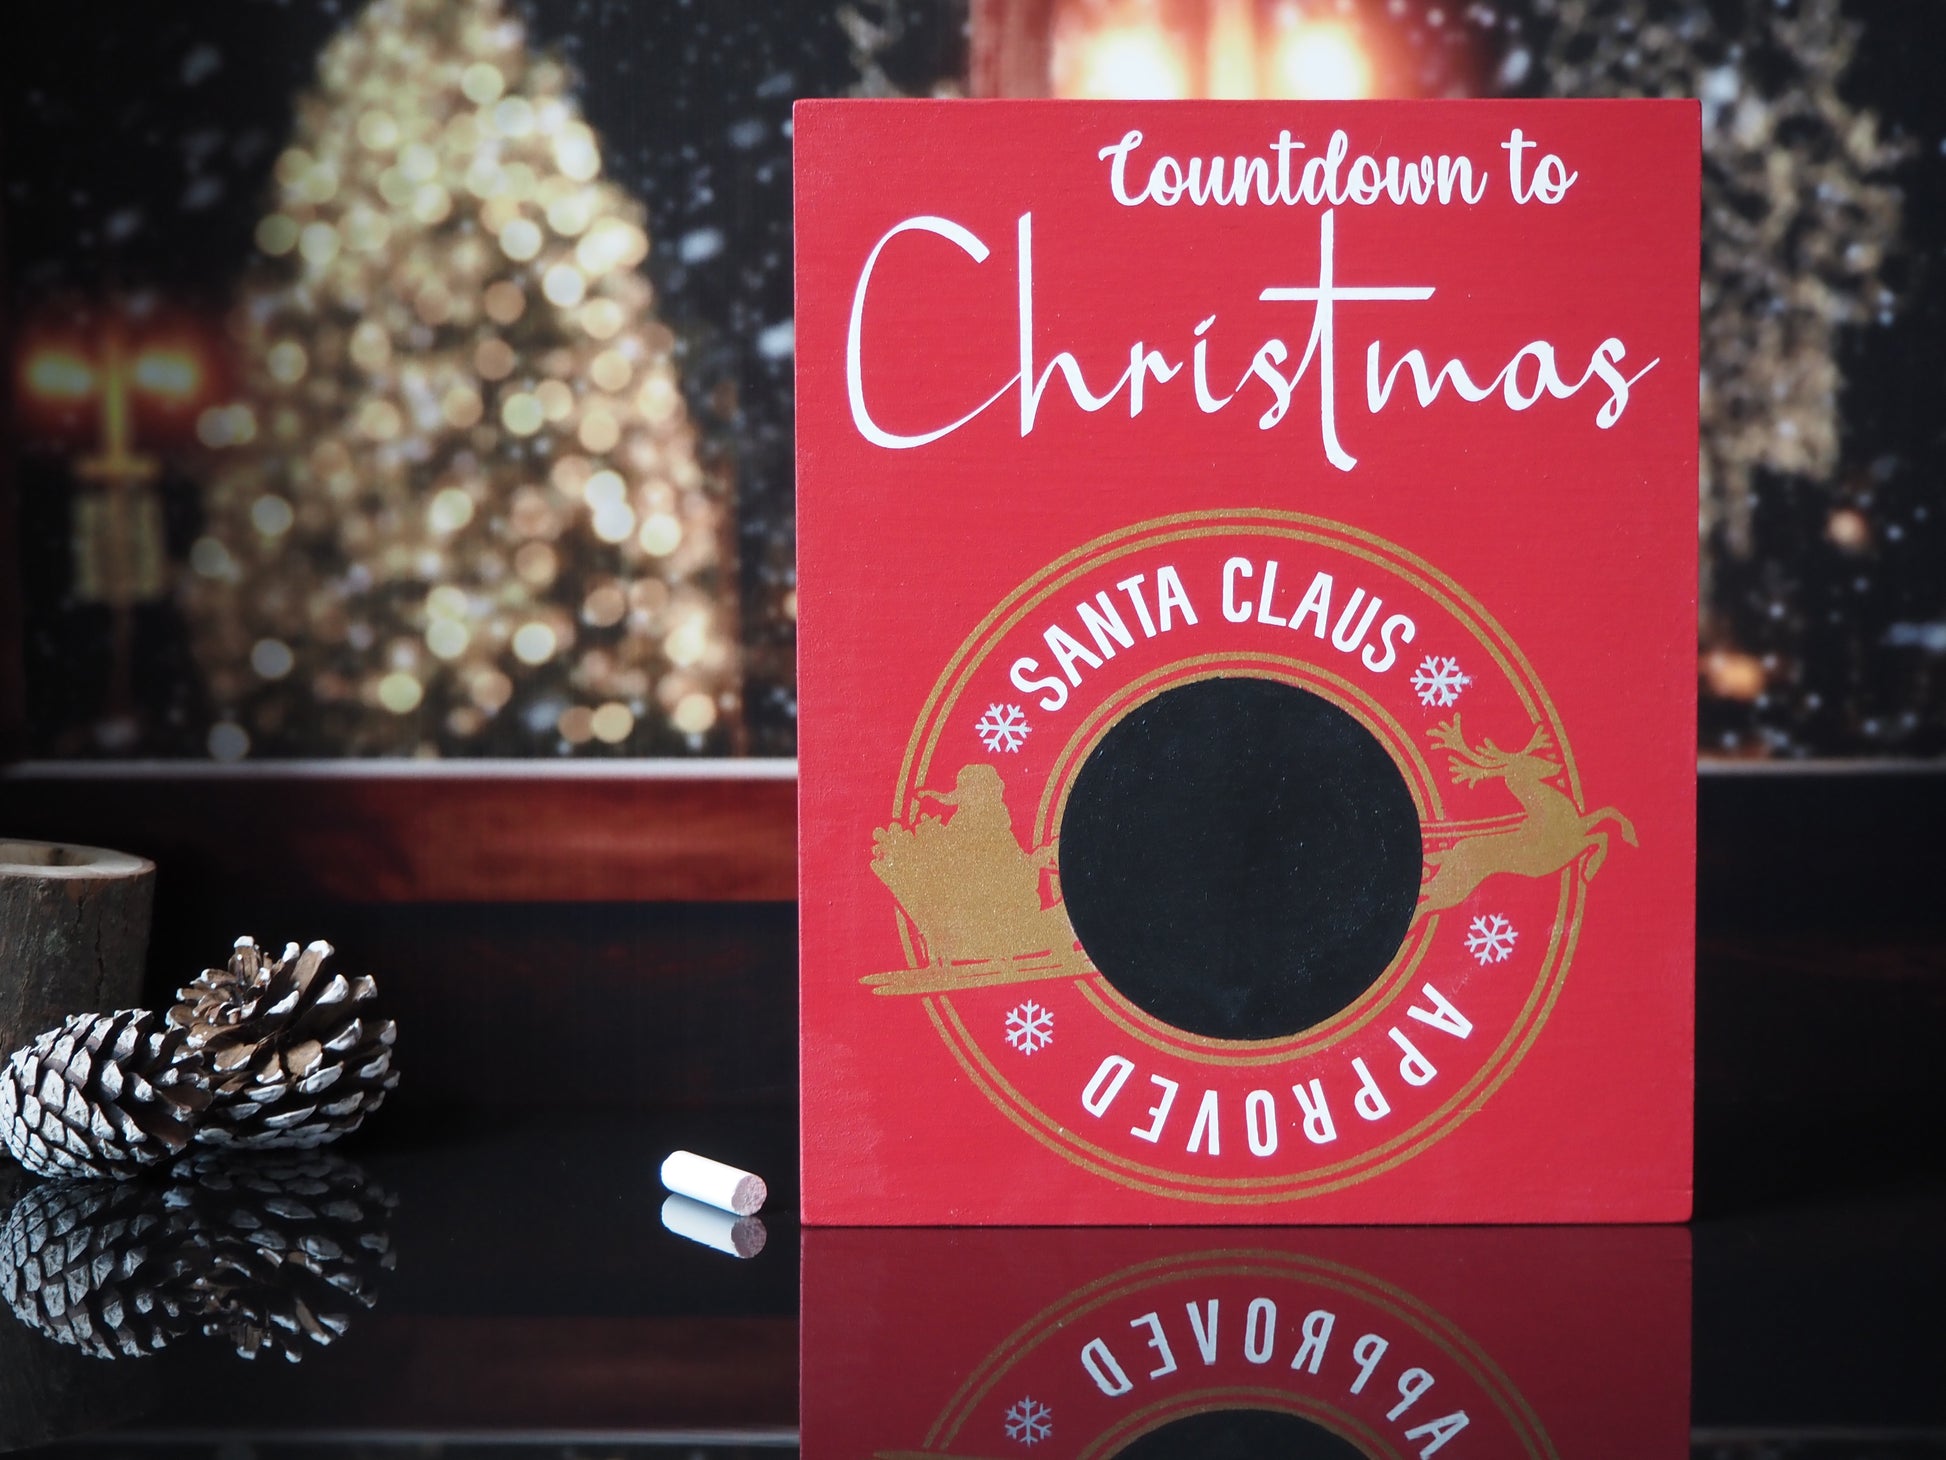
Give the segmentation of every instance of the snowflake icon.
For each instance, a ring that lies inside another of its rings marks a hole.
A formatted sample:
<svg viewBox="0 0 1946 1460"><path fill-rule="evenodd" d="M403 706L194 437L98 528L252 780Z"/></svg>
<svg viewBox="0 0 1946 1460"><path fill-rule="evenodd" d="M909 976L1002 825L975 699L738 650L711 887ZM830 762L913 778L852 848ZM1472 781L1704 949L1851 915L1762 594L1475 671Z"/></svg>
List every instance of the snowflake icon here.
<svg viewBox="0 0 1946 1460"><path fill-rule="evenodd" d="M980 739L988 750L1015 753L1019 751L1031 728L1020 705L991 704L975 726Z"/></svg>
<svg viewBox="0 0 1946 1460"><path fill-rule="evenodd" d="M1467 948L1483 967L1491 962L1503 962L1511 956L1517 933L1507 917L1497 914L1475 916L1472 920L1465 940Z"/></svg>
<svg viewBox="0 0 1946 1460"><path fill-rule="evenodd" d="M1472 677L1462 672L1456 658L1449 656L1427 655L1410 681L1423 705L1449 707L1455 704L1462 690L1472 682Z"/></svg>
<svg viewBox="0 0 1946 1460"><path fill-rule="evenodd" d="M1033 1000L1027 1000L1010 1011L1006 1017L1006 1041L1022 1053L1030 1056L1053 1042L1054 1019L1051 1010Z"/></svg>
<svg viewBox="0 0 1946 1460"><path fill-rule="evenodd" d="M1007 1410L1004 1418L1007 1437L1027 1446L1031 1446L1051 1436L1051 1408L1029 1397L1023 1397Z"/></svg>

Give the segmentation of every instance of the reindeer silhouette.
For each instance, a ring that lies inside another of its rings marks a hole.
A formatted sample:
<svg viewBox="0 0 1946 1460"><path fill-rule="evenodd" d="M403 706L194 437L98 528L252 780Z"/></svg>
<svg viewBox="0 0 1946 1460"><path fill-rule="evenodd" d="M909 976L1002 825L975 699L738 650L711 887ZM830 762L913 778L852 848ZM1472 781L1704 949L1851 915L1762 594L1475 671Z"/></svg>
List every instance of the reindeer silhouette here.
<svg viewBox="0 0 1946 1460"><path fill-rule="evenodd" d="M1425 861L1433 870L1423 885L1416 915L1452 908L1466 899L1487 877L1500 873L1537 877L1553 874L1580 858L1582 881L1591 881L1608 855L1609 835L1598 827L1612 821L1628 846L1639 845L1631 821L1612 805L1582 814L1564 791L1546 783L1563 769L1561 763L1545 754L1551 743L1545 727L1536 727L1526 746L1517 751L1502 750L1489 738L1469 747L1457 716L1431 733L1431 741L1449 756L1453 782L1473 786L1490 779L1503 781L1525 813L1511 828L1467 836L1449 847L1426 853Z"/></svg>

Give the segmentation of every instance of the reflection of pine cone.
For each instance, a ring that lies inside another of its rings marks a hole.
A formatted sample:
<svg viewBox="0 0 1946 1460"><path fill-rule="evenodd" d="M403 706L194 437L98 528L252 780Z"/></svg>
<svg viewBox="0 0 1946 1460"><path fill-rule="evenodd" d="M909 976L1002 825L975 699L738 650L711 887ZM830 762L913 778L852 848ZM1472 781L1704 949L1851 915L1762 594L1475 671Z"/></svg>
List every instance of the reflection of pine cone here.
<svg viewBox="0 0 1946 1460"><path fill-rule="evenodd" d="M14 1157L31 1172L46 1177L83 1176L117 1179L177 1155L188 1145L200 1114L211 1104L203 1082L204 1060L184 1033L167 1028L159 1015L130 1009L112 1014L74 1016L14 1054L0 1077L0 1137Z"/></svg>
<svg viewBox="0 0 1946 1460"><path fill-rule="evenodd" d="M184 1224L165 1210L157 1189L144 1185L82 1179L35 1187L15 1205L0 1237L0 1290L23 1323L56 1340L99 1358L140 1357L161 1349L196 1325L203 1301L197 1290L197 1241Z"/></svg>
<svg viewBox="0 0 1946 1460"><path fill-rule="evenodd" d="M214 1100L196 1139L207 1146L312 1149L355 1130L398 1081L390 1066L395 1024L369 1017L377 991L370 976L349 979L326 967L333 950L327 942L314 942L300 952L293 942L280 959L268 959L250 937L239 938L226 969L209 969L180 993L168 1017L207 1057Z"/></svg>
<svg viewBox="0 0 1946 1460"><path fill-rule="evenodd" d="M178 1165L168 1199L171 1208L187 1216L201 1243L202 1332L231 1344L246 1360L268 1353L299 1362L309 1345L328 1346L345 1333L357 1313L375 1305L378 1274L395 1266L387 1224L396 1199L371 1184L361 1168L340 1158L314 1153L262 1160L247 1165L204 1154Z"/></svg>
<svg viewBox="0 0 1946 1460"><path fill-rule="evenodd" d="M354 1164L325 1153L265 1157L243 1167L214 1154L197 1155L167 1169L166 1184L69 1181L37 1187L18 1202L0 1235L0 1292L27 1326L96 1358L145 1355L195 1331L231 1344L246 1358L275 1353L293 1362L344 1334L358 1312L374 1307L379 1276L395 1265L387 1227L395 1201Z"/></svg>

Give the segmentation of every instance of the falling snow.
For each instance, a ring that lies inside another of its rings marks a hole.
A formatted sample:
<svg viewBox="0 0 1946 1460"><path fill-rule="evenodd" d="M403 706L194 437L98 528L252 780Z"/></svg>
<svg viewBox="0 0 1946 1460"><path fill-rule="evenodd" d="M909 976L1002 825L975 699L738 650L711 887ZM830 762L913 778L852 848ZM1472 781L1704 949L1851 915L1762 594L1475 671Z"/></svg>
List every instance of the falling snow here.
<svg viewBox="0 0 1946 1460"><path fill-rule="evenodd" d="M677 243L677 251L680 258L686 265L706 261L719 255L725 247L725 236L719 229L703 228L684 234Z"/></svg>
<svg viewBox="0 0 1946 1460"><path fill-rule="evenodd" d="M195 47L184 57L180 74L181 83L186 87L194 87L215 74L222 68L222 57L220 51L212 45L203 44Z"/></svg>
<svg viewBox="0 0 1946 1460"><path fill-rule="evenodd" d="M1940 377L1938 270L1916 274L1920 221L1939 212L1940 110L1895 22L1840 0L1510 0L1445 6L1437 26L1428 0L1367 7L1398 43L1402 80L1420 94L1696 95L1704 102L1706 215L1705 291L1706 647L1751 694L1727 698L1705 680L1704 744L1737 754L1939 753L1946 727L1936 686L1946 611L1936 573L1942 531L1925 506L1941 478L1930 403ZM648 203L655 246L649 267L684 356L683 382L700 424L735 461L753 750L788 755L794 747L793 594L789 104L796 95L939 95L965 75L965 0L826 0L792 12L700 4L657 7L577 0L521 0L537 43L569 53L617 181ZM5 183L8 285L23 299L92 292L109 274L146 278L194 304L223 298L295 94L311 80L316 50L357 4L288 5L144 8L142 24L89 28L29 59L0 119L15 139ZM55 682L95 642L47 610L27 642L29 682ZM1822 539L1822 524L1835 508L1856 508L1870 527L1862 546L1843 550ZM68 524L47 513L26 523L26 548L63 558ZM204 753L202 724L144 753ZM683 258L684 242L714 233L710 258ZM237 86L237 56L248 56L251 87ZM37 750L57 754L51 720Z"/></svg>
<svg viewBox="0 0 1946 1460"><path fill-rule="evenodd" d="M1901 249L1903 199L1890 174L1907 149L1847 96L1861 29L1839 0L1801 0L1793 5L1742 0L1727 7L1741 22L1724 25L1723 7L1630 0L1562 0L1553 41L1542 68L1550 92L1567 96L1697 96L1703 102L1704 191L1701 397L1703 526L1732 552L1749 552L1760 477L1775 472L1829 484L1840 462L1842 384L1839 331L1867 319Z"/></svg>
<svg viewBox="0 0 1946 1460"><path fill-rule="evenodd" d="M179 201L179 207L185 212L197 212L205 210L220 202L226 196L226 189L222 180L214 175L195 178L184 191Z"/></svg>
<svg viewBox="0 0 1946 1460"><path fill-rule="evenodd" d="M790 358L795 351L794 320L787 319L764 328L757 337L756 346L759 355L769 360L781 360Z"/></svg>
<svg viewBox="0 0 1946 1460"><path fill-rule="evenodd" d="M1887 645L1898 647L1917 647L1931 654L1946 655L1946 622L1925 623L1894 623L1887 630L1883 640Z"/></svg>

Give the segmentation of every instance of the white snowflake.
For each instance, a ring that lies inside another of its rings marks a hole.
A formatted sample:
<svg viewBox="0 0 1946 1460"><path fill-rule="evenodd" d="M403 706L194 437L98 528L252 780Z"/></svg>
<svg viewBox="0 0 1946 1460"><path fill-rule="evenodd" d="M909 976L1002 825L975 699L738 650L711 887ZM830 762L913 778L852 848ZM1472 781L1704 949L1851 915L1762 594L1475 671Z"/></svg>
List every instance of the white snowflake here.
<svg viewBox="0 0 1946 1460"><path fill-rule="evenodd" d="M990 704L975 728L982 742L988 750L1014 753L1018 752L1031 728L1020 705Z"/></svg>
<svg viewBox="0 0 1946 1460"><path fill-rule="evenodd" d="M1514 943L1518 935L1510 921L1501 914L1475 916L1471 921L1465 942L1468 949L1482 966L1492 962L1503 962L1512 955Z"/></svg>
<svg viewBox="0 0 1946 1460"><path fill-rule="evenodd" d="M1023 1397L1005 1412L1005 1427L1008 1438L1027 1446L1031 1446L1051 1436L1051 1408L1029 1397Z"/></svg>
<svg viewBox="0 0 1946 1460"><path fill-rule="evenodd" d="M1411 680L1422 704L1430 706L1450 707L1456 702L1462 690L1472 682L1472 677L1462 672L1456 658L1448 656L1427 655Z"/></svg>
<svg viewBox="0 0 1946 1460"><path fill-rule="evenodd" d="M1052 1043L1054 1024L1052 1011L1032 1000L1027 1000L1010 1011L1006 1017L1006 1041L1022 1053L1029 1056Z"/></svg>

